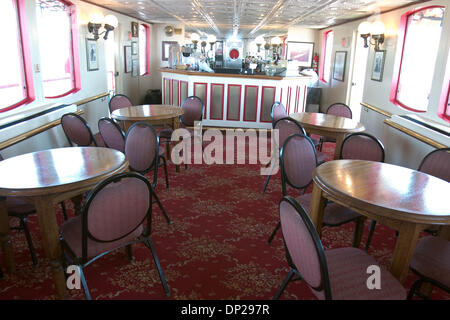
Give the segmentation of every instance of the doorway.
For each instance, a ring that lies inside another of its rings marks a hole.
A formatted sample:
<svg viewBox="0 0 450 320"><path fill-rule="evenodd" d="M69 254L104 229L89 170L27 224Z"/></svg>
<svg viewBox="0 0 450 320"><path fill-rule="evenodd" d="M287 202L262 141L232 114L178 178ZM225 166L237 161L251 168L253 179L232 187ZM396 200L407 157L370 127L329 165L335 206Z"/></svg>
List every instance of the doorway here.
<svg viewBox="0 0 450 320"><path fill-rule="evenodd" d="M352 49L353 55L351 65L350 74L351 76L347 93L347 100L346 102L352 110L353 119L359 121L361 114L361 107L360 103L362 102L364 88L366 76L369 48L364 48L364 41L357 30L353 34Z"/></svg>

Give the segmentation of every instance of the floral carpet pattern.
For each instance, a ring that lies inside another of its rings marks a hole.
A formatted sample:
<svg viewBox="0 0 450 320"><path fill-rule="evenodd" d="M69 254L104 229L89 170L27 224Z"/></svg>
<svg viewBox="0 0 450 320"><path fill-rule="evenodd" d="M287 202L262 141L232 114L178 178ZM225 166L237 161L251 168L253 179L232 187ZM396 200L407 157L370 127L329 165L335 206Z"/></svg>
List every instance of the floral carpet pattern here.
<svg viewBox="0 0 450 320"><path fill-rule="evenodd" d="M278 220L278 203L281 197L281 180L279 172L272 177L265 194L260 194L266 177L260 175L260 165L203 165L190 165L186 171L182 166L180 173L176 173L173 165L169 165L170 189L165 188L162 169L159 173L159 182L156 191L173 224L168 225L158 207L154 205L152 238L171 293L169 298L165 297L151 253L143 244L133 246L134 259L130 263L123 249L102 257L84 269L92 299L272 299L289 270L287 264L280 230L270 245L266 242ZM11 231L17 267L16 274L5 273L4 278L0 280L0 299L56 299L49 263L43 251L37 216L30 216L29 223L39 262L38 268L33 267L23 232ZM395 231L381 224L377 224L369 253L383 266L388 267L391 260L396 239ZM325 249L351 246L355 224L351 223L340 227L324 228L322 239ZM281 299L309 300L316 298L302 280L289 283ZM69 290L70 299L85 299L83 290ZM450 299L450 295L435 288L432 299ZM335 145L327 143L323 145L329 161L332 157ZM408 291L416 277L411 271L404 285ZM362 248L367 240L369 222L367 220L361 245ZM74 215L71 201L65 201L70 216ZM61 210L55 206L59 223L63 223ZM290 189L289 194L298 196L298 191ZM4 271L4 261L0 254L0 264ZM18 223L11 219L11 225Z"/></svg>

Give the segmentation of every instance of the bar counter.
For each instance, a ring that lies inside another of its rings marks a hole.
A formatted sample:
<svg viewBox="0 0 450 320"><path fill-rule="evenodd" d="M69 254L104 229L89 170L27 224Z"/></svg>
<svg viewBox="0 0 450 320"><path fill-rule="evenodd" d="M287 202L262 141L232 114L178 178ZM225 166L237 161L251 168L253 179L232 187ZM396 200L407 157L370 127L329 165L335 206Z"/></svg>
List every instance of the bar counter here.
<svg viewBox="0 0 450 320"><path fill-rule="evenodd" d="M276 101L281 101L286 107L288 114L305 111L307 92L307 86L310 80L309 76L298 76L290 77L259 75L216 73L211 73L164 68L159 70L162 74L162 86L163 104L179 106L186 97L195 95L202 99L205 106L203 120L203 125L209 126L226 127L259 128L271 128L271 119L270 114L272 105Z"/></svg>

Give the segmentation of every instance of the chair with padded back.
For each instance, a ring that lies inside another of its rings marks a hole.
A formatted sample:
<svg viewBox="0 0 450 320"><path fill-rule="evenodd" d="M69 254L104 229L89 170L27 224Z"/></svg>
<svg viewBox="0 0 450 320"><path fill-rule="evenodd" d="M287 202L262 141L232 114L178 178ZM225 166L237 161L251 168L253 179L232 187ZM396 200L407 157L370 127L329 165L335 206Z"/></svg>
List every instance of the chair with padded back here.
<svg viewBox="0 0 450 320"><path fill-rule="evenodd" d="M277 129L279 134L278 145L275 146L275 150L280 150L280 146L282 146L288 137L294 134L300 134L307 135L304 129L299 122L289 117L284 117L275 121L273 129ZM317 155L319 164L325 162L326 155L317 151ZM270 180L271 174L269 174L266 179L262 192L264 194L268 184ZM273 163L270 173L272 172L274 165Z"/></svg>
<svg viewBox="0 0 450 320"><path fill-rule="evenodd" d="M186 129L193 135L194 133L194 125L196 121L202 122L204 111L204 106L203 102L199 97L195 96L189 96L182 102L181 107L183 109L184 113L179 117L180 127ZM169 144L170 144L173 131L173 128L169 127L170 128L165 128L160 131L159 134L160 139L163 139L166 144L167 154L169 151ZM187 168L187 164L185 164L185 168ZM166 157L169 157L168 153Z"/></svg>
<svg viewBox="0 0 450 320"><path fill-rule="evenodd" d="M450 241L436 236L427 236L421 239L420 239L416 247L410 264L410 268L419 278L412 286L408 295L408 299L410 299L415 295L416 295L428 300L429 297L420 292L421 287L423 283L428 283L450 293Z"/></svg>
<svg viewBox="0 0 450 320"><path fill-rule="evenodd" d="M162 160L166 178L166 185L168 188L168 179L166 161L164 155L164 150L159 145L159 138L154 128L150 124L143 122L136 122L128 129L125 139L125 154L128 158L130 170L143 174L153 171L153 175L152 188L154 189L157 184L158 169L161 165L159 160ZM168 223L170 224L170 220L155 192L154 193L155 200L165 217Z"/></svg>
<svg viewBox="0 0 450 320"><path fill-rule="evenodd" d="M295 199L301 203L303 207L309 209L312 197L311 193L305 194L306 189L312 182L314 169L318 166L315 146L312 141L308 136L301 134L295 134L288 137L284 143L280 151L280 160L282 183L282 190L283 196L287 196L287 186L302 190L302 194ZM323 225L332 227L337 226L354 221L356 225L353 244L355 247L358 240L358 233L356 232L364 221L364 217L347 208L334 203L328 203L324 209ZM279 221L267 242L270 244L281 225Z"/></svg>
<svg viewBox="0 0 450 320"><path fill-rule="evenodd" d="M282 118L288 117L285 107L281 102L277 101L272 105L272 106L270 115L272 120L272 128L274 128L277 121Z"/></svg>
<svg viewBox="0 0 450 320"><path fill-rule="evenodd" d="M99 119L98 124L99 131L105 143L106 147L115 149L119 151L124 152L125 148L125 135L123 131L117 123L113 120L109 118L106 117Z"/></svg>
<svg viewBox="0 0 450 320"><path fill-rule="evenodd" d="M334 103L327 108L326 114L352 119L352 112L350 108L350 107L343 103ZM322 151L322 146L324 142L331 142L335 143L337 141L334 139L325 137L321 137L320 139L319 146L319 150Z"/></svg>
<svg viewBox="0 0 450 320"><path fill-rule="evenodd" d="M132 106L131 100L125 95L121 94L116 94L110 99L109 104L109 109L111 114L114 110L127 107Z"/></svg>
<svg viewBox="0 0 450 320"><path fill-rule="evenodd" d="M133 244L142 242L150 249L162 284L167 297L170 293L151 238L153 189L148 180L141 174L134 172L128 172L115 175L106 179L98 184L89 192L81 214L65 222L61 228L60 238L63 250L64 262L79 267L81 280L87 300L92 298L82 269L102 256L123 247L129 248Z"/></svg>
<svg viewBox="0 0 450 320"><path fill-rule="evenodd" d="M61 125L71 147L75 144L81 147L91 146L100 147L104 147L105 145L100 133L93 135L89 125L84 118L79 115L75 113L66 113L61 118Z"/></svg>
<svg viewBox="0 0 450 320"><path fill-rule="evenodd" d="M286 256L289 256L291 270L273 299L278 299L295 274L299 275L306 283L316 297L320 300L404 300L406 296L406 291L398 280L389 272L379 265L377 261L362 250L355 248L343 248L324 250L319 236L309 216L302 205L291 197L285 196L280 200L279 211L281 225L286 251ZM379 266L381 283L381 288L369 289L367 285L369 275L367 270L369 266Z"/></svg>
<svg viewBox="0 0 450 320"><path fill-rule="evenodd" d="M375 137L367 133L362 132L360 133L354 133L347 136L343 141L340 155L340 159L366 160L369 161L384 162L385 158L385 152L384 147L381 141ZM368 239L366 243L365 250L368 251L374 231L376 225L376 221L372 219L369 229L369 234Z"/></svg>

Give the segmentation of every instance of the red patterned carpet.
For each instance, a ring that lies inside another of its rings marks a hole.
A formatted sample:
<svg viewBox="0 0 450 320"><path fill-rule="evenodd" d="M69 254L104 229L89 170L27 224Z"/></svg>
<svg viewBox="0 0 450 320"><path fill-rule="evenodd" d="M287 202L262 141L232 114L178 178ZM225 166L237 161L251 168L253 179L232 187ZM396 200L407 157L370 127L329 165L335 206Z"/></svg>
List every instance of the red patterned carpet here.
<svg viewBox="0 0 450 320"><path fill-rule="evenodd" d="M193 165L177 174L172 164L169 168L170 180L170 189L165 188L161 169L157 193L173 223L168 226L156 205L154 211L153 240L171 292L171 299L272 299L289 270L286 262L280 231L270 246L265 242L278 221L278 202L281 197L280 173L273 177L265 194L260 194L266 176L259 176L260 165ZM134 250L134 261L129 263L124 252L119 251L101 258L84 270L93 299L166 299L150 252L144 245L135 245ZM32 264L23 232L11 231L18 271L13 275L5 274L4 279L0 280L0 299L56 299L48 261L44 257L37 219L33 215L28 221L40 264L35 270ZM369 252L381 265L388 266L391 260L396 237L393 230L378 223ZM335 228L324 228L323 243L326 248L351 247L354 224ZM307 286L301 280L288 285L281 299L316 299ZM435 288L432 299L450 299L450 295ZM71 299L85 299L82 290L70 290ZM330 160L333 153L333 144L325 144L324 148ZM411 272L404 286L408 289L416 278ZM70 202L65 202L71 216L73 207ZM368 234L367 223L362 243L364 245ZM62 214L58 208L58 220L63 223ZM0 255L0 264L4 266L4 260ZM289 194L297 194L292 189Z"/></svg>

